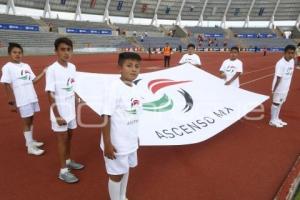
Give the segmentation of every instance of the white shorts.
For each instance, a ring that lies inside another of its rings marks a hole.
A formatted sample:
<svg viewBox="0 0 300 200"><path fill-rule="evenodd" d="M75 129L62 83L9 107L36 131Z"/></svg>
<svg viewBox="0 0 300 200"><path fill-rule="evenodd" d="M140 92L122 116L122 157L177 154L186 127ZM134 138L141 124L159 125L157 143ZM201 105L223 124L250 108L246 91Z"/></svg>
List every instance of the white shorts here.
<svg viewBox="0 0 300 200"><path fill-rule="evenodd" d="M107 173L110 175L120 175L125 174L129 172L129 168L133 168L137 166L138 163L137 158L137 151L134 152L126 155L116 155L116 159L112 160L104 156L104 159Z"/></svg>
<svg viewBox="0 0 300 200"><path fill-rule="evenodd" d="M20 107L18 108L19 110L19 112L21 116L21 118L25 118L33 116L35 112L39 112L40 110L39 104L38 102L34 102Z"/></svg>
<svg viewBox="0 0 300 200"><path fill-rule="evenodd" d="M67 125L59 126L56 121L51 121L52 130L55 132L65 132L69 129L75 129L77 128L77 124L76 119L71 120L68 124L67 122Z"/></svg>
<svg viewBox="0 0 300 200"><path fill-rule="evenodd" d="M273 93L273 103L282 104L286 101L286 100L288 93Z"/></svg>

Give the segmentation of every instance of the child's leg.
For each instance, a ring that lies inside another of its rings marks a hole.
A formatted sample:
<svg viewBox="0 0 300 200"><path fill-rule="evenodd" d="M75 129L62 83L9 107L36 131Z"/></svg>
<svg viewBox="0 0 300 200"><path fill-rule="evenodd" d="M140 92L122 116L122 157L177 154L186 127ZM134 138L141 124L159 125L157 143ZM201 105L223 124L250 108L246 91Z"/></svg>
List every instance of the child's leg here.
<svg viewBox="0 0 300 200"><path fill-rule="evenodd" d="M281 104L277 103L274 103L274 101L271 107L271 121L273 122L277 122L279 119L279 115L281 107Z"/></svg>
<svg viewBox="0 0 300 200"><path fill-rule="evenodd" d="M165 69L167 65L167 58L168 57L164 56L164 65Z"/></svg>
<svg viewBox="0 0 300 200"><path fill-rule="evenodd" d="M121 187L120 194L121 200L125 200L126 199L126 195L127 187L129 176L129 172L125 174L124 174L122 179L121 182Z"/></svg>
<svg viewBox="0 0 300 200"><path fill-rule="evenodd" d="M168 60L168 67L170 67L170 61L171 57L169 55Z"/></svg>
<svg viewBox="0 0 300 200"><path fill-rule="evenodd" d="M68 141L69 139L68 132L58 132L60 133L56 133L58 149L59 160L60 162L61 171L66 169L66 163L68 148Z"/></svg>
<svg viewBox="0 0 300 200"><path fill-rule="evenodd" d="M29 116L31 117L22 118L23 120L23 127L24 135L26 142L26 146L32 145L30 144L33 142L32 131L32 127L31 129L33 122L33 116Z"/></svg>
<svg viewBox="0 0 300 200"><path fill-rule="evenodd" d="M124 199L120 199L121 195L121 183L122 185L121 181L123 177L123 175L109 175L108 188L109 192L110 200L122 200Z"/></svg>
<svg viewBox="0 0 300 200"><path fill-rule="evenodd" d="M66 160L69 160L70 159L71 147L71 142L73 133L72 129L68 129L68 132L67 137L68 135L67 143L66 156Z"/></svg>

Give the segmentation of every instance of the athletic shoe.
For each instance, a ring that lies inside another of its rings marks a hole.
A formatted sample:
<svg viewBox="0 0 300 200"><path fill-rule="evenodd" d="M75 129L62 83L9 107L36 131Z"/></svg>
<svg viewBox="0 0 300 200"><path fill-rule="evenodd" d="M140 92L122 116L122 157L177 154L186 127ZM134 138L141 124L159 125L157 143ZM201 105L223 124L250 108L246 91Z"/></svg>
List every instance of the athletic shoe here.
<svg viewBox="0 0 300 200"><path fill-rule="evenodd" d="M75 183L79 181L79 179L73 174L68 170L67 172L63 173L59 173L59 177L58 178L66 183Z"/></svg>
<svg viewBox="0 0 300 200"><path fill-rule="evenodd" d="M41 147L45 144L43 142L39 142L35 140L34 139L31 143L31 145L38 147ZM29 146L27 143L26 146Z"/></svg>
<svg viewBox="0 0 300 200"><path fill-rule="evenodd" d="M281 128L284 126L278 122L270 121L269 124L271 126L273 126L277 128Z"/></svg>
<svg viewBox="0 0 300 200"><path fill-rule="evenodd" d="M44 150L38 148L38 147L31 145L32 146L28 146L27 149L28 154L30 154L38 156L43 154L44 152Z"/></svg>
<svg viewBox="0 0 300 200"><path fill-rule="evenodd" d="M288 123L283 121L280 119L278 121L281 125L286 126L288 125Z"/></svg>
<svg viewBox="0 0 300 200"><path fill-rule="evenodd" d="M84 165L83 165L79 163L74 162L76 161L71 160L71 162L67 164L67 166L70 170L71 169L79 170L84 168Z"/></svg>

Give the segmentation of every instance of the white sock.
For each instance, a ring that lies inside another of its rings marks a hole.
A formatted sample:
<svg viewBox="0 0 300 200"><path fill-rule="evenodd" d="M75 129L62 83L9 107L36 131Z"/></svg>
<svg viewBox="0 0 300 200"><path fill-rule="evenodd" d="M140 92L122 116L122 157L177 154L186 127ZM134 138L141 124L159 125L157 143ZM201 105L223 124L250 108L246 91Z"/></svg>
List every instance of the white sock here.
<svg viewBox="0 0 300 200"><path fill-rule="evenodd" d="M108 184L108 188L109 192L110 200L120 200L120 194L121 186L121 182L115 182L109 179Z"/></svg>
<svg viewBox="0 0 300 200"><path fill-rule="evenodd" d="M279 111L278 113L279 107L280 106L277 106L273 104L272 103L271 110L271 120L272 122L276 122L278 119L277 120L279 113L278 115Z"/></svg>
<svg viewBox="0 0 300 200"><path fill-rule="evenodd" d="M68 168L61 168L60 171L61 174L63 174L67 172L68 172Z"/></svg>
<svg viewBox="0 0 300 200"><path fill-rule="evenodd" d="M280 119L279 116L282 105L279 105L277 109L277 112L276 115L277 113L276 118L278 121Z"/></svg>
<svg viewBox="0 0 300 200"><path fill-rule="evenodd" d="M27 146L31 145L29 144L32 143L33 140L32 135L32 131L25 131L24 134L25 139L26 143L26 147Z"/></svg>
<svg viewBox="0 0 300 200"><path fill-rule="evenodd" d="M71 160L70 158L66 160L66 163L67 165L70 164Z"/></svg>
<svg viewBox="0 0 300 200"><path fill-rule="evenodd" d="M126 199L126 195L127 187L129 176L129 172L126 174L124 174L122 179L121 182L120 198L121 200L125 200Z"/></svg>

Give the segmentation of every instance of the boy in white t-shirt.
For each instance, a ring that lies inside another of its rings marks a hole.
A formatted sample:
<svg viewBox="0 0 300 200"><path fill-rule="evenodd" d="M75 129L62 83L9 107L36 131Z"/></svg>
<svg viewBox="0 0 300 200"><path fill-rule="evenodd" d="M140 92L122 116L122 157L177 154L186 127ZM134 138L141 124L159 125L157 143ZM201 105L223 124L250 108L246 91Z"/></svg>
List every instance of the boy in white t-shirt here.
<svg viewBox="0 0 300 200"><path fill-rule="evenodd" d="M40 110L38 100L33 84L37 83L45 74L46 69L36 77L28 64L21 62L23 55L23 49L20 44L14 43L9 43L8 52L10 57L10 61L3 66L2 71L1 83L4 83L6 93L8 97L8 103L11 107L11 111L17 112L17 107L23 122L24 126L23 130L26 143L27 149L28 154L36 155L40 155L44 153L44 150L40 149L43 144L42 142L38 142L33 139L33 126L34 114Z"/></svg>
<svg viewBox="0 0 300 200"><path fill-rule="evenodd" d="M183 55L183 56L179 62L179 64L189 63L195 66L200 68L202 67L200 57L196 54L195 53L195 45L193 44L188 44L187 48L188 52L188 53Z"/></svg>
<svg viewBox="0 0 300 200"><path fill-rule="evenodd" d="M73 50L73 43L68 37L57 38L54 44L57 57L57 61L48 67L46 74L46 86L45 90L48 94L48 98L50 103L50 117L52 129L57 137L58 149L58 153L60 161L60 170L58 178L67 183L75 183L80 180L70 171L73 169L84 169L84 165L77 163L70 158L71 146L71 142L73 131L77 126L76 118L75 103L76 96L74 91L76 76L76 66L69 62L71 58Z"/></svg>
<svg viewBox="0 0 300 200"><path fill-rule="evenodd" d="M222 64L221 68L220 69L221 76L225 81L225 85L230 85L236 87L240 87L239 78L241 75L243 71L243 64L238 58L239 52L239 48L237 47L232 47L230 50L230 58L225 60Z"/></svg>
<svg viewBox="0 0 300 200"><path fill-rule="evenodd" d="M282 105L286 100L289 90L294 70L294 65L295 65L294 61L295 51L296 50L295 46L291 45L287 45L284 50L284 56L276 63L274 79L273 80L272 88L273 98L273 102L271 108L271 119L269 123L269 125L279 128L283 128L282 127L287 125L287 123L281 120L279 117L280 110Z"/></svg>
<svg viewBox="0 0 300 200"><path fill-rule="evenodd" d="M102 130L101 144L101 148L103 151L106 169L109 176L108 186L109 194L111 200L127 200L126 193L129 174L129 169L137 166L138 133L139 117L141 109L141 98L133 82L137 77L140 71L140 64L141 58L138 54L130 52L119 53L119 58L118 63L121 70L121 77L114 81L107 91L105 96L103 108L103 116L106 123Z"/></svg>

